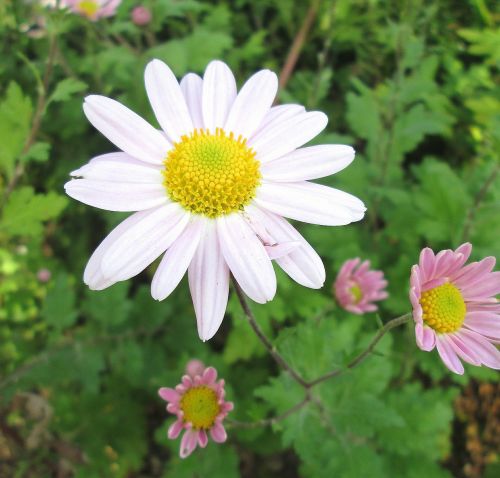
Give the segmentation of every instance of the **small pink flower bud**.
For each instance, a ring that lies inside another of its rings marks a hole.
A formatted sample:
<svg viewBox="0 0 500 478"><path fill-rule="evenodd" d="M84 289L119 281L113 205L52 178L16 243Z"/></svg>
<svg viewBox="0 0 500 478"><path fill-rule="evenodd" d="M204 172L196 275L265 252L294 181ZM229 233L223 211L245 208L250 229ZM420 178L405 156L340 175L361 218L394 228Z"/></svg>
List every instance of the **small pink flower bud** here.
<svg viewBox="0 0 500 478"><path fill-rule="evenodd" d="M137 6L133 8L131 13L131 17L134 24L138 26L144 26L150 23L151 19L152 19L152 15L149 9L143 6Z"/></svg>

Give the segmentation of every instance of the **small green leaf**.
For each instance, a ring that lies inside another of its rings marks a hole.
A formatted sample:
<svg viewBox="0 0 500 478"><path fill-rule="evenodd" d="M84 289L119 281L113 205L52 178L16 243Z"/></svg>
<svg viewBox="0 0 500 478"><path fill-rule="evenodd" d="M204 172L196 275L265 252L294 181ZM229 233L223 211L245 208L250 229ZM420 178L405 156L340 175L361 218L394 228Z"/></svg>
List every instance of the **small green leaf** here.
<svg viewBox="0 0 500 478"><path fill-rule="evenodd" d="M61 102L69 100L73 95L80 92L85 90L87 88L87 84L79 80L72 78L67 78L58 83L55 89L49 98L48 102Z"/></svg>

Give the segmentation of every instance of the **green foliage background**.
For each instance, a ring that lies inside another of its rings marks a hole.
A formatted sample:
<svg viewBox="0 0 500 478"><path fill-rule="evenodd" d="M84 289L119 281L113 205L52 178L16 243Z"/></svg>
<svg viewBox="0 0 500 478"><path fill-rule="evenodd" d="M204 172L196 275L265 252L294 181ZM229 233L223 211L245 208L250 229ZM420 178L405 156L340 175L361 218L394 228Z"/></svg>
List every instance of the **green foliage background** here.
<svg viewBox="0 0 500 478"><path fill-rule="evenodd" d="M456 438L454 400L471 381L498 381L497 372L468 366L464 378L448 373L435 353L427 354L416 349L412 327L395 331L381 341L376 354L356 369L314 388L314 401L271 428L244 429L229 425L229 441L223 446L212 444L183 461L177 456L179 443L166 439L167 415L156 389L177 384L188 359L194 357L217 367L236 406L231 418L247 422L282 413L303 399L303 390L275 365L249 327L233 295L220 333L208 343L199 342L186 281L165 302L155 302L148 292L154 266L132 280L99 293L87 290L82 281L83 268L95 246L125 215L97 210L65 198L62 187L70 171L114 147L90 126L82 112L82 97L91 92L112 96L155 123L143 87L143 68L150 58L164 59L179 77L189 71L201 72L212 58L227 60L240 84L258 68L280 71L311 4L289 0L234 1L144 0L154 15L149 27L136 27L129 19L133 0L124 0L115 17L97 23L31 2L0 0L0 476L12 477L271 477L437 477L464 476L464 437ZM470 239L475 259L500 252L499 176L500 122L498 3L484 0L452 1L317 0L317 14L289 82L279 95L280 102L293 102L327 112L330 124L316 142L352 144L358 152L352 167L324 181L361 197L369 209L363 222L340 228L298 226L324 259L328 281L321 292L302 288L280 273L276 300L264 306L252 305L259 323L291 364L309 380L345 363L364 348L382 322L410 310L407 294L409 272L423 246L451 249ZM355 316L334 307L330 286L342 261L357 256L369 259L388 276L390 298L381 304L379 315ZM499 476L500 468L494 456L484 467L484 476ZM43 283L36 274L43 268L51 271L51 280Z"/></svg>

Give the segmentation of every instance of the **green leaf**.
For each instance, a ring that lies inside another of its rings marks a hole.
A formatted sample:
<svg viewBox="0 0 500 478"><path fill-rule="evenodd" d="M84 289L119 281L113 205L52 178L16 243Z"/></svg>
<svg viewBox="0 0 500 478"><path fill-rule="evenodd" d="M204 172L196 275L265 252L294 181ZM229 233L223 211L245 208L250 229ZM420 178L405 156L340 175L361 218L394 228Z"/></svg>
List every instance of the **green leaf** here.
<svg viewBox="0 0 500 478"><path fill-rule="evenodd" d="M11 194L4 209L3 216L0 224L0 228L12 235L21 235L33 237L41 236L43 232L43 222L57 217L65 207L68 201L65 197L52 192L45 194L35 194L32 187L27 186L14 190Z"/></svg>
<svg viewBox="0 0 500 478"><path fill-rule="evenodd" d="M41 312L42 316L47 323L59 329L64 329L73 325L77 318L74 287L70 283L69 278L66 274L60 273L56 277L52 282L44 302L43 307Z"/></svg>
<svg viewBox="0 0 500 478"><path fill-rule="evenodd" d="M11 82L7 88L6 94L4 99L0 104L0 167L9 178L12 174L15 161L22 151L29 135L32 112L32 105L29 97L25 96L17 83Z"/></svg>
<svg viewBox="0 0 500 478"><path fill-rule="evenodd" d="M35 142L30 148L27 153L26 153L20 158L22 162L27 163L31 161L40 162L45 162L49 157L51 146L49 143L43 142Z"/></svg>
<svg viewBox="0 0 500 478"><path fill-rule="evenodd" d="M82 306L84 311L94 320L98 321L105 327L111 327L116 326L124 322L127 318L132 306L131 301L127 298L129 286L129 282L120 282L102 291L95 291L87 290L86 298Z"/></svg>
<svg viewBox="0 0 500 478"><path fill-rule="evenodd" d="M58 83L55 88L53 92L49 98L48 103L53 102L63 102L68 100L75 94L85 90L87 88L87 84L79 80L72 78L66 78Z"/></svg>

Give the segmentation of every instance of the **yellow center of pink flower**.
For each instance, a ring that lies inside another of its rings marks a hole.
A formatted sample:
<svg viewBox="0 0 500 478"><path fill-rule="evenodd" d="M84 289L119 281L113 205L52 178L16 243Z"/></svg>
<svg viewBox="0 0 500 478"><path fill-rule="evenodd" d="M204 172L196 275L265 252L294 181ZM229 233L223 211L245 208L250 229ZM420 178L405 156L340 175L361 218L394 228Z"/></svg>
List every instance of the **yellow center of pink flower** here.
<svg viewBox="0 0 500 478"><path fill-rule="evenodd" d="M86 16L90 18L93 18L98 11L99 10L99 6L95 0L83 0L78 3L78 7L81 12Z"/></svg>
<svg viewBox="0 0 500 478"><path fill-rule="evenodd" d="M180 407L184 414L184 421L192 424L194 429L211 429L220 410L216 392L207 386L202 385L188 389L181 398L180 403Z"/></svg>
<svg viewBox="0 0 500 478"><path fill-rule="evenodd" d="M350 292L353 298L355 304L359 303L361 301L362 297L362 292L360 287L356 284L350 288Z"/></svg>
<svg viewBox="0 0 500 478"><path fill-rule="evenodd" d="M466 312L466 306L462 295L459 289L451 283L447 283L423 292L422 291L420 302L423 312L423 319L425 323L439 333L451 333L461 328L464 321Z"/></svg>
<svg viewBox="0 0 500 478"><path fill-rule="evenodd" d="M246 145L246 140L241 138L235 138L232 132L228 134L218 127L214 135L206 130L196 130L190 135L186 135L168 152L163 173L165 187L170 198L192 213L199 214L213 218L241 210L251 201L260 182L261 177L259 163L255 157L255 151Z"/></svg>

